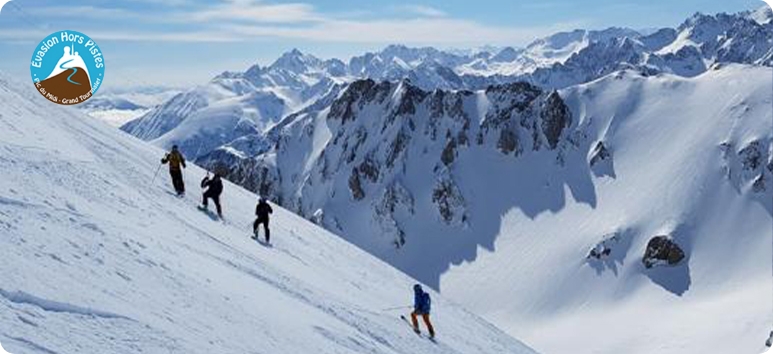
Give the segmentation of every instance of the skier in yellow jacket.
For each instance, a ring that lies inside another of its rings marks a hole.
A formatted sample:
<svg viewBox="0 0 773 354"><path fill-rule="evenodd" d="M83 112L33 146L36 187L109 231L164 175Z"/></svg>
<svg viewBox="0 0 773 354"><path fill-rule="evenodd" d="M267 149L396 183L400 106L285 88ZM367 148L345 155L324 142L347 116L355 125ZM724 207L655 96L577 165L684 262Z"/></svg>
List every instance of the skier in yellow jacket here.
<svg viewBox="0 0 773 354"><path fill-rule="evenodd" d="M185 189L182 172L182 168L186 168L185 159L181 152L178 150L178 146L174 145L171 151L165 155L165 157L161 160L162 164L169 164L169 170L174 188L178 196L184 196Z"/></svg>

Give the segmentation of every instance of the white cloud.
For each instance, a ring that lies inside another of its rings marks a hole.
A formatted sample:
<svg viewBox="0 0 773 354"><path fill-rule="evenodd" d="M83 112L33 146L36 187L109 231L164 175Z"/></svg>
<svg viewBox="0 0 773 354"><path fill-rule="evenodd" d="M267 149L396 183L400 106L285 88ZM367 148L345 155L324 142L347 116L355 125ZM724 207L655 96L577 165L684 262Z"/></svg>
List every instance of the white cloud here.
<svg viewBox="0 0 773 354"><path fill-rule="evenodd" d="M118 8L112 8L89 6L50 6L48 7L33 8L28 10L38 16L63 17L90 18L135 18L144 17L140 14L129 10Z"/></svg>
<svg viewBox="0 0 773 354"><path fill-rule="evenodd" d="M471 21L447 18L425 18L419 19L358 21L350 20L321 20L308 25L300 26L225 24L216 28L197 31L123 31L84 29L85 33L89 33L94 39L104 41L192 42L247 42L262 38L279 38L291 40L303 40L334 43L402 44L448 45L469 47L489 44L494 45L524 45L535 39L558 31L581 27L581 23L569 23L543 27L501 27L484 25ZM0 30L0 38L6 42L16 40L39 40L50 33L39 30Z"/></svg>
<svg viewBox="0 0 773 354"><path fill-rule="evenodd" d="M488 26L471 21L448 18L422 18L420 19L359 21L349 20L326 20L309 26L297 27L273 26L227 25L225 29L249 37L261 36L329 42L368 43L443 44L466 45L499 44L510 45L527 43L536 38L557 31L576 27L578 23L540 27L504 27Z"/></svg>
<svg viewBox="0 0 773 354"><path fill-rule="evenodd" d="M183 15L180 17L194 21L205 22L215 20L241 20L254 22L271 23L295 23L322 20L322 17L315 10L313 6L303 3L271 4L264 3L252 0L230 0L225 4L217 5L208 9L192 12Z"/></svg>
<svg viewBox="0 0 773 354"><path fill-rule="evenodd" d="M97 41L134 41L157 42L236 42L248 40L245 38L231 33L227 33L220 31L184 31L166 32L110 31L105 31L93 29L86 29L82 31L91 35L89 36ZM47 31L37 30L5 30L0 32L0 39L5 43L36 43L51 33Z"/></svg>
<svg viewBox="0 0 773 354"><path fill-rule="evenodd" d="M398 6L397 9L398 11L402 11L413 14L428 17L443 17L447 16L446 12L436 8L428 6L422 5L404 5L402 6Z"/></svg>
<svg viewBox="0 0 773 354"><path fill-rule="evenodd" d="M298 2L294 3L277 4L259 0L223 0L215 5L210 5L199 10L151 13L147 14L125 9L89 7L82 6L71 8L58 6L38 9L44 14L56 14L64 17L81 15L86 13L103 18L117 20L140 17L145 21L162 25L163 29L156 29L146 32L90 29L89 33L97 40L160 41L175 42L245 42L263 38L273 38L341 43L392 44L390 43L458 46L501 45L523 45L539 37L558 31L582 27L580 22L531 27L497 26L451 16L439 9L420 5L406 5L393 8L379 18L377 12L368 12L369 15L333 14L319 12L310 4ZM17 39L28 38L31 33L20 33L13 37L8 32L0 34L0 38ZM394 11L401 11L410 15L394 16ZM192 23L196 26L195 32L186 30Z"/></svg>
<svg viewBox="0 0 773 354"><path fill-rule="evenodd" d="M131 0L128 2L141 2L155 4L160 4L170 6L177 6L190 4L190 0Z"/></svg>

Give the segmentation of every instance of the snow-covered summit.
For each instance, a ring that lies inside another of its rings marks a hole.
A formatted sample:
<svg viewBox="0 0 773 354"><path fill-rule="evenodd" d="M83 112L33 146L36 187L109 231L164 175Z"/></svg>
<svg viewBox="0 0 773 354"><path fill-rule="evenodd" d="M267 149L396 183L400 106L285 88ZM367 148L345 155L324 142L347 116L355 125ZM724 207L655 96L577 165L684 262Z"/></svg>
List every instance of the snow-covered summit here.
<svg viewBox="0 0 773 354"><path fill-rule="evenodd" d="M418 336L398 316L401 311L384 309L411 304L413 280L318 227L276 206L272 221L272 247L248 239L257 196L227 182L223 196L225 223L195 208L200 199L196 184L205 172L191 163L185 173L189 196L178 200L169 190L166 170L151 184L162 151L83 116L75 110L52 105L35 92L0 76L0 97L5 103L0 114L0 164L7 182L0 187L0 230L3 253L0 265L0 340L11 353L313 353L495 353L534 354L529 348L433 292L433 318L438 335L438 344Z"/></svg>
<svg viewBox="0 0 773 354"><path fill-rule="evenodd" d="M763 25L773 23L773 10L769 5L764 5L755 10L750 12L748 17Z"/></svg>
<svg viewBox="0 0 773 354"><path fill-rule="evenodd" d="M271 69L278 70L286 70L296 72L304 72L313 67L317 67L321 65L321 60L320 60L312 55L302 53L299 49L294 49L285 53L281 56L272 64L268 68L270 71Z"/></svg>

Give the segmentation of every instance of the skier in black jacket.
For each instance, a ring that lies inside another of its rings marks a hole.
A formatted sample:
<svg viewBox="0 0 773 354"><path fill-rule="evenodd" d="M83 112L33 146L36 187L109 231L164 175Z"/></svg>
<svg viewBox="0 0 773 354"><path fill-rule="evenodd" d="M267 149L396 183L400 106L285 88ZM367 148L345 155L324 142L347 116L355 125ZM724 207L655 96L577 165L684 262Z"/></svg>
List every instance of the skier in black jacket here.
<svg viewBox="0 0 773 354"><path fill-rule="evenodd" d="M215 173L213 178L211 179L207 175L201 182L201 188L208 188L203 194L203 199L202 206L203 210L208 208L208 199L212 199L216 207L218 216L222 218L222 211L220 201L220 196L223 190L223 186L221 178L219 173Z"/></svg>
<svg viewBox="0 0 773 354"><path fill-rule="evenodd" d="M258 228L262 223L264 229L266 242L269 243L270 241L269 218L269 214L273 213L271 206L267 202L266 197L260 197L259 202L256 207L255 213L257 217L253 225L254 239L258 239Z"/></svg>

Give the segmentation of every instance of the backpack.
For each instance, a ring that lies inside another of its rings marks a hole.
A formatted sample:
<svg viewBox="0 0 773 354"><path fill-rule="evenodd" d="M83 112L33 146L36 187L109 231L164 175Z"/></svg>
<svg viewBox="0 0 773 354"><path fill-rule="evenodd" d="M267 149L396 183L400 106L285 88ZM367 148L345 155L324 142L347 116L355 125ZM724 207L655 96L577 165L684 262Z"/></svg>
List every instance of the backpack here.
<svg viewBox="0 0 773 354"><path fill-rule="evenodd" d="M422 301L423 309L422 309L425 313L429 313L431 308L431 299L429 293L425 292L422 295Z"/></svg>

